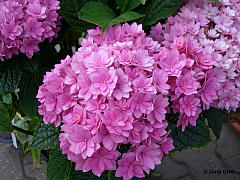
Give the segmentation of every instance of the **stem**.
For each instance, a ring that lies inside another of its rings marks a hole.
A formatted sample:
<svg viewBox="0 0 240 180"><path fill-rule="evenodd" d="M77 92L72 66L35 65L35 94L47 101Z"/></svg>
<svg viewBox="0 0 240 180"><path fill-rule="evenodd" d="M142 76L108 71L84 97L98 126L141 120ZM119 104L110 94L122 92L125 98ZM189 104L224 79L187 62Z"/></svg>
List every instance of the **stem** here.
<svg viewBox="0 0 240 180"><path fill-rule="evenodd" d="M12 125L13 129L14 130L15 130L22 133L29 135L33 135L33 133L29 131L22 129L16 126Z"/></svg>
<svg viewBox="0 0 240 180"><path fill-rule="evenodd" d="M111 180L111 171L109 169L108 176L108 180Z"/></svg>

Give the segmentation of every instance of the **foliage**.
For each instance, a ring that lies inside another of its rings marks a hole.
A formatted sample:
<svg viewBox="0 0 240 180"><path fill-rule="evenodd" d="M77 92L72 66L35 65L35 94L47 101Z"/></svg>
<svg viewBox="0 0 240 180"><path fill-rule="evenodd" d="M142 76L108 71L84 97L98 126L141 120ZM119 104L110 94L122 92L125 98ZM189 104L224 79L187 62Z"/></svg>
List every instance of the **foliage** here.
<svg viewBox="0 0 240 180"><path fill-rule="evenodd" d="M55 150L52 150L49 157L49 161L47 167L47 175L46 173L47 178L45 179L50 180L65 180L65 179L70 177L71 169L72 165L71 161L68 160L66 155L62 155L62 152L58 150L54 149Z"/></svg>
<svg viewBox="0 0 240 180"><path fill-rule="evenodd" d="M36 131L34 135L34 137L32 143L27 149L28 150L35 148L46 149L44 150L57 147L59 144L58 135L59 137L59 128L57 128L53 125L49 124L50 125L47 125L43 123L41 123L39 127Z"/></svg>
<svg viewBox="0 0 240 180"><path fill-rule="evenodd" d="M204 113L204 114L208 121L208 125L212 130L218 140L220 137L220 135L222 128L225 117L226 119L227 114L228 114L226 110L216 109L218 108L211 107L210 109L205 112Z"/></svg>
<svg viewBox="0 0 240 180"><path fill-rule="evenodd" d="M210 141L210 135L209 130L205 123L204 118L201 116L197 121L197 125L195 126L188 126L183 133L181 127L176 128L176 124L172 123L169 124L169 130L171 130L171 132L169 136L173 138L174 146L175 146L175 150L181 150L191 148L198 148L205 147Z"/></svg>
<svg viewBox="0 0 240 180"><path fill-rule="evenodd" d="M79 12L78 17L79 15L79 18L85 21L101 26L103 30L103 32L109 27L116 24L123 22L130 21L142 17L143 15L133 11L129 11L125 12L119 16L117 17L115 13L111 8L104 4L100 2L88 2L90 3L86 3Z"/></svg>

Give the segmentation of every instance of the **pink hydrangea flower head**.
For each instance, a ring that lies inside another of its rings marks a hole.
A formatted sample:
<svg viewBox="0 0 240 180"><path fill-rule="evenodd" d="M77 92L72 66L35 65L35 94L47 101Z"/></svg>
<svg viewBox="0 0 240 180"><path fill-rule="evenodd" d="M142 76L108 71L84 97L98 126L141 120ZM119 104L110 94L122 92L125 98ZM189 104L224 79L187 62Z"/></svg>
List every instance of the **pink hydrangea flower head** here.
<svg viewBox="0 0 240 180"><path fill-rule="evenodd" d="M13 54L16 55L20 52L19 51L26 54L28 58L32 58L34 52L39 51L38 44L42 42L46 39L52 40L57 34L60 29L60 20L61 18L58 14L57 10L60 8L58 0L53 0L49 1L43 0L33 0L29 1L23 0L19 1L11 0L2 0L0 3L0 23L1 21L0 30L0 40L2 43L0 50L0 54L7 59L11 58ZM3 58L0 59L3 60Z"/></svg>
<svg viewBox="0 0 240 180"><path fill-rule="evenodd" d="M95 175L99 176L106 170L116 170L116 161L120 158L116 176L123 176L124 179L130 179L134 176L139 177L144 177L143 171L149 173L150 169L154 169L155 165L160 164L162 152L160 142L162 144L167 133L166 129L168 125L165 117L169 103L169 99L166 95L171 96L173 92L169 85L176 83L176 79L171 81L172 77L177 78L177 76L170 76L164 69L160 67L158 58L160 45L145 34L141 26L134 23L130 25L126 23L123 25L118 25L111 27L102 35L102 31L99 27L94 30L89 30L88 38L83 40L79 49L72 57L68 56L58 64L49 72L44 76L43 84L39 87L39 91L37 97L41 104L39 107L39 114L43 115L43 119L46 124L53 123L57 126L61 126L62 133L59 138L61 142L60 146L68 157L68 159L76 163L75 169L85 172L92 171ZM131 146L128 153L124 154L120 157L120 153L118 151L121 146L127 144ZM30 25L35 23L43 28L47 26L44 22L37 20L32 22L29 20ZM179 56L176 62L185 61L186 58L178 52ZM56 16L51 12L46 18L54 19ZM54 0L47 3L54 10ZM176 67L185 74L184 68L177 65ZM39 36L40 32L36 34L29 33L28 36ZM35 14L34 9L29 9L29 13ZM42 16L42 9L39 9L39 16Z"/></svg>

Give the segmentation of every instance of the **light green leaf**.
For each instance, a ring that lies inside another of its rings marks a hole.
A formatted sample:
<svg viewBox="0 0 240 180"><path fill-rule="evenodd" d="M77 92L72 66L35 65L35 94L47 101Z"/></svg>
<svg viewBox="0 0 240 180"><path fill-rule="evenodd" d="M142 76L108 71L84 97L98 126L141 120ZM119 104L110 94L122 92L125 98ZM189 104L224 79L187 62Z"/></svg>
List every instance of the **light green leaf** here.
<svg viewBox="0 0 240 180"><path fill-rule="evenodd" d="M136 12L130 11L128 11L124 13L117 17L112 9L102 3L98 2L89 2L88 4L87 2L79 12L79 18L86 21L102 27L103 32L109 27L116 24L123 22L124 22L133 20L145 16L141 14Z"/></svg>
<svg viewBox="0 0 240 180"><path fill-rule="evenodd" d="M145 5L139 12L145 14L145 16L142 23L145 25L152 25L156 23L160 20L165 19L170 16L174 14L181 6L184 2L184 0L148 0Z"/></svg>
<svg viewBox="0 0 240 180"><path fill-rule="evenodd" d="M47 173L46 171L47 180L64 180L70 177L70 176L72 165L71 161L68 160L66 155L63 155L61 151L57 150L52 150L50 154L49 161L47 165Z"/></svg>
<svg viewBox="0 0 240 180"><path fill-rule="evenodd" d="M29 137L28 135L17 131L13 131L13 132L17 138L21 143L22 144L26 143L29 138ZM22 119L18 121L14 124L14 125L20 128L28 131L29 129L29 125L27 120L23 119Z"/></svg>
<svg viewBox="0 0 240 180"><path fill-rule="evenodd" d="M120 9L122 13L129 10L132 10L142 4L144 5L146 1L147 0L118 0L116 1L118 5L118 6Z"/></svg>
<svg viewBox="0 0 240 180"><path fill-rule="evenodd" d="M116 16L113 10L106 5L102 3L98 2L89 2L84 5L80 11L79 10L78 16L80 19L96 25L98 25L102 27L103 31L109 27L109 24Z"/></svg>
<svg viewBox="0 0 240 180"><path fill-rule="evenodd" d="M34 148L39 148L45 150L52 148L54 148L58 146L59 144L59 139L58 141L59 133L59 128L55 127L55 125L51 124L45 125L47 124L41 123L40 126L34 134L33 142L32 143L26 150L27 151Z"/></svg>
<svg viewBox="0 0 240 180"><path fill-rule="evenodd" d="M13 131L12 130L12 126L11 121L12 120L10 116L9 111L6 104L4 104L1 100L0 103L0 133L9 132Z"/></svg>
<svg viewBox="0 0 240 180"><path fill-rule="evenodd" d="M8 105L12 103L12 97L11 93L5 92L3 92L2 95L2 100L5 104L9 104Z"/></svg>

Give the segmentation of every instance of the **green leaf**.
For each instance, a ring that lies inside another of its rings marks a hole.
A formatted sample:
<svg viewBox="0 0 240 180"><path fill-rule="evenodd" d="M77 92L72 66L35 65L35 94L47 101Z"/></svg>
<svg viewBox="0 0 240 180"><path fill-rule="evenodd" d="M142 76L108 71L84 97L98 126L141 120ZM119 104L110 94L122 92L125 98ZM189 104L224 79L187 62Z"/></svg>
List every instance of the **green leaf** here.
<svg viewBox="0 0 240 180"><path fill-rule="evenodd" d="M89 2L88 4L87 2L79 12L79 18L85 21L98 25L102 27L103 32L109 27L116 24L127 21L130 21L136 19L145 16L141 14L136 12L130 11L128 11L124 13L117 17L116 16L113 10L106 5L102 3L98 2Z"/></svg>
<svg viewBox="0 0 240 180"><path fill-rule="evenodd" d="M223 3L221 1L217 0L208 0L216 3L217 3L221 5L223 5Z"/></svg>
<svg viewBox="0 0 240 180"><path fill-rule="evenodd" d="M26 116L30 117L34 117L38 116L38 105L39 105L38 101L36 97L38 90L39 85L38 84L35 75L31 73L27 73L21 81L20 86L19 101L20 107L22 111Z"/></svg>
<svg viewBox="0 0 240 180"><path fill-rule="evenodd" d="M5 92L3 92L2 95L2 100L5 104L9 104L8 105L12 103L12 97L11 93Z"/></svg>
<svg viewBox="0 0 240 180"><path fill-rule="evenodd" d="M145 14L145 16L142 23L145 25L152 25L159 21L160 20L165 19L173 14L183 5L184 1L185 0L148 0L145 5L139 12Z"/></svg>
<svg viewBox="0 0 240 180"><path fill-rule="evenodd" d="M122 13L126 11L131 10L137 7L142 4L144 5L146 1L147 0L118 0L116 1L118 6L120 9Z"/></svg>
<svg viewBox="0 0 240 180"><path fill-rule="evenodd" d="M9 64L4 71L1 71L2 74L0 76L0 93L5 92L14 92L17 88L20 81L21 80L22 72L19 67L16 63L12 64Z"/></svg>
<svg viewBox="0 0 240 180"><path fill-rule="evenodd" d="M12 126L11 121L12 120L10 116L9 111L7 107L7 105L0 101L0 133L9 132L13 131L12 130Z"/></svg>
<svg viewBox="0 0 240 180"><path fill-rule="evenodd" d="M102 27L103 31L109 27L109 24L116 16L114 12L111 8L104 4L100 2L88 2L90 3L86 3L79 12L78 15L78 17L82 20L98 25Z"/></svg>
<svg viewBox="0 0 240 180"><path fill-rule="evenodd" d="M185 130L186 131L182 132L182 127L177 128L175 124L170 123L168 129L171 129L171 132L169 136L173 138L175 149L178 150L186 149L191 148L199 148L204 147L211 141L210 136L209 128L206 125L203 117L199 117L201 118L197 119L197 123L196 126L194 126L188 125Z"/></svg>
<svg viewBox="0 0 240 180"><path fill-rule="evenodd" d="M17 131L13 131L13 132L17 138L21 143L22 144L26 143L29 137L28 135ZM14 125L20 128L28 131L29 129L29 125L27 120L23 119L22 119L18 121L14 124Z"/></svg>
<svg viewBox="0 0 240 180"><path fill-rule="evenodd" d="M37 118L32 118L29 123L29 131L35 132L36 130L39 126L41 122L41 119Z"/></svg>
<svg viewBox="0 0 240 180"><path fill-rule="evenodd" d="M221 138L220 137L221 132L224 120L226 118L227 114L228 114L226 110L216 109L218 108L211 107L209 110L205 111L205 113L204 114L208 121L208 125L212 130L217 139Z"/></svg>
<svg viewBox="0 0 240 180"><path fill-rule="evenodd" d="M49 161L47 165L47 173L46 171L47 180L65 180L65 179L70 177L70 176L72 165L71 161L68 160L66 155L62 155L62 152L58 150L52 150L50 154Z"/></svg>
<svg viewBox="0 0 240 180"><path fill-rule="evenodd" d="M128 11L122 14L116 18L115 18L110 22L108 27L109 27L111 26L119 23L133 20L143 17L144 15L141 14L133 11Z"/></svg>
<svg viewBox="0 0 240 180"><path fill-rule="evenodd" d="M40 126L34 134L34 136L32 144L26 149L27 151L34 148L39 148L45 150L52 148L54 148L58 146L59 144L59 139L58 141L59 133L59 128L55 127L55 125L51 124L45 125L47 124L41 123Z"/></svg>

